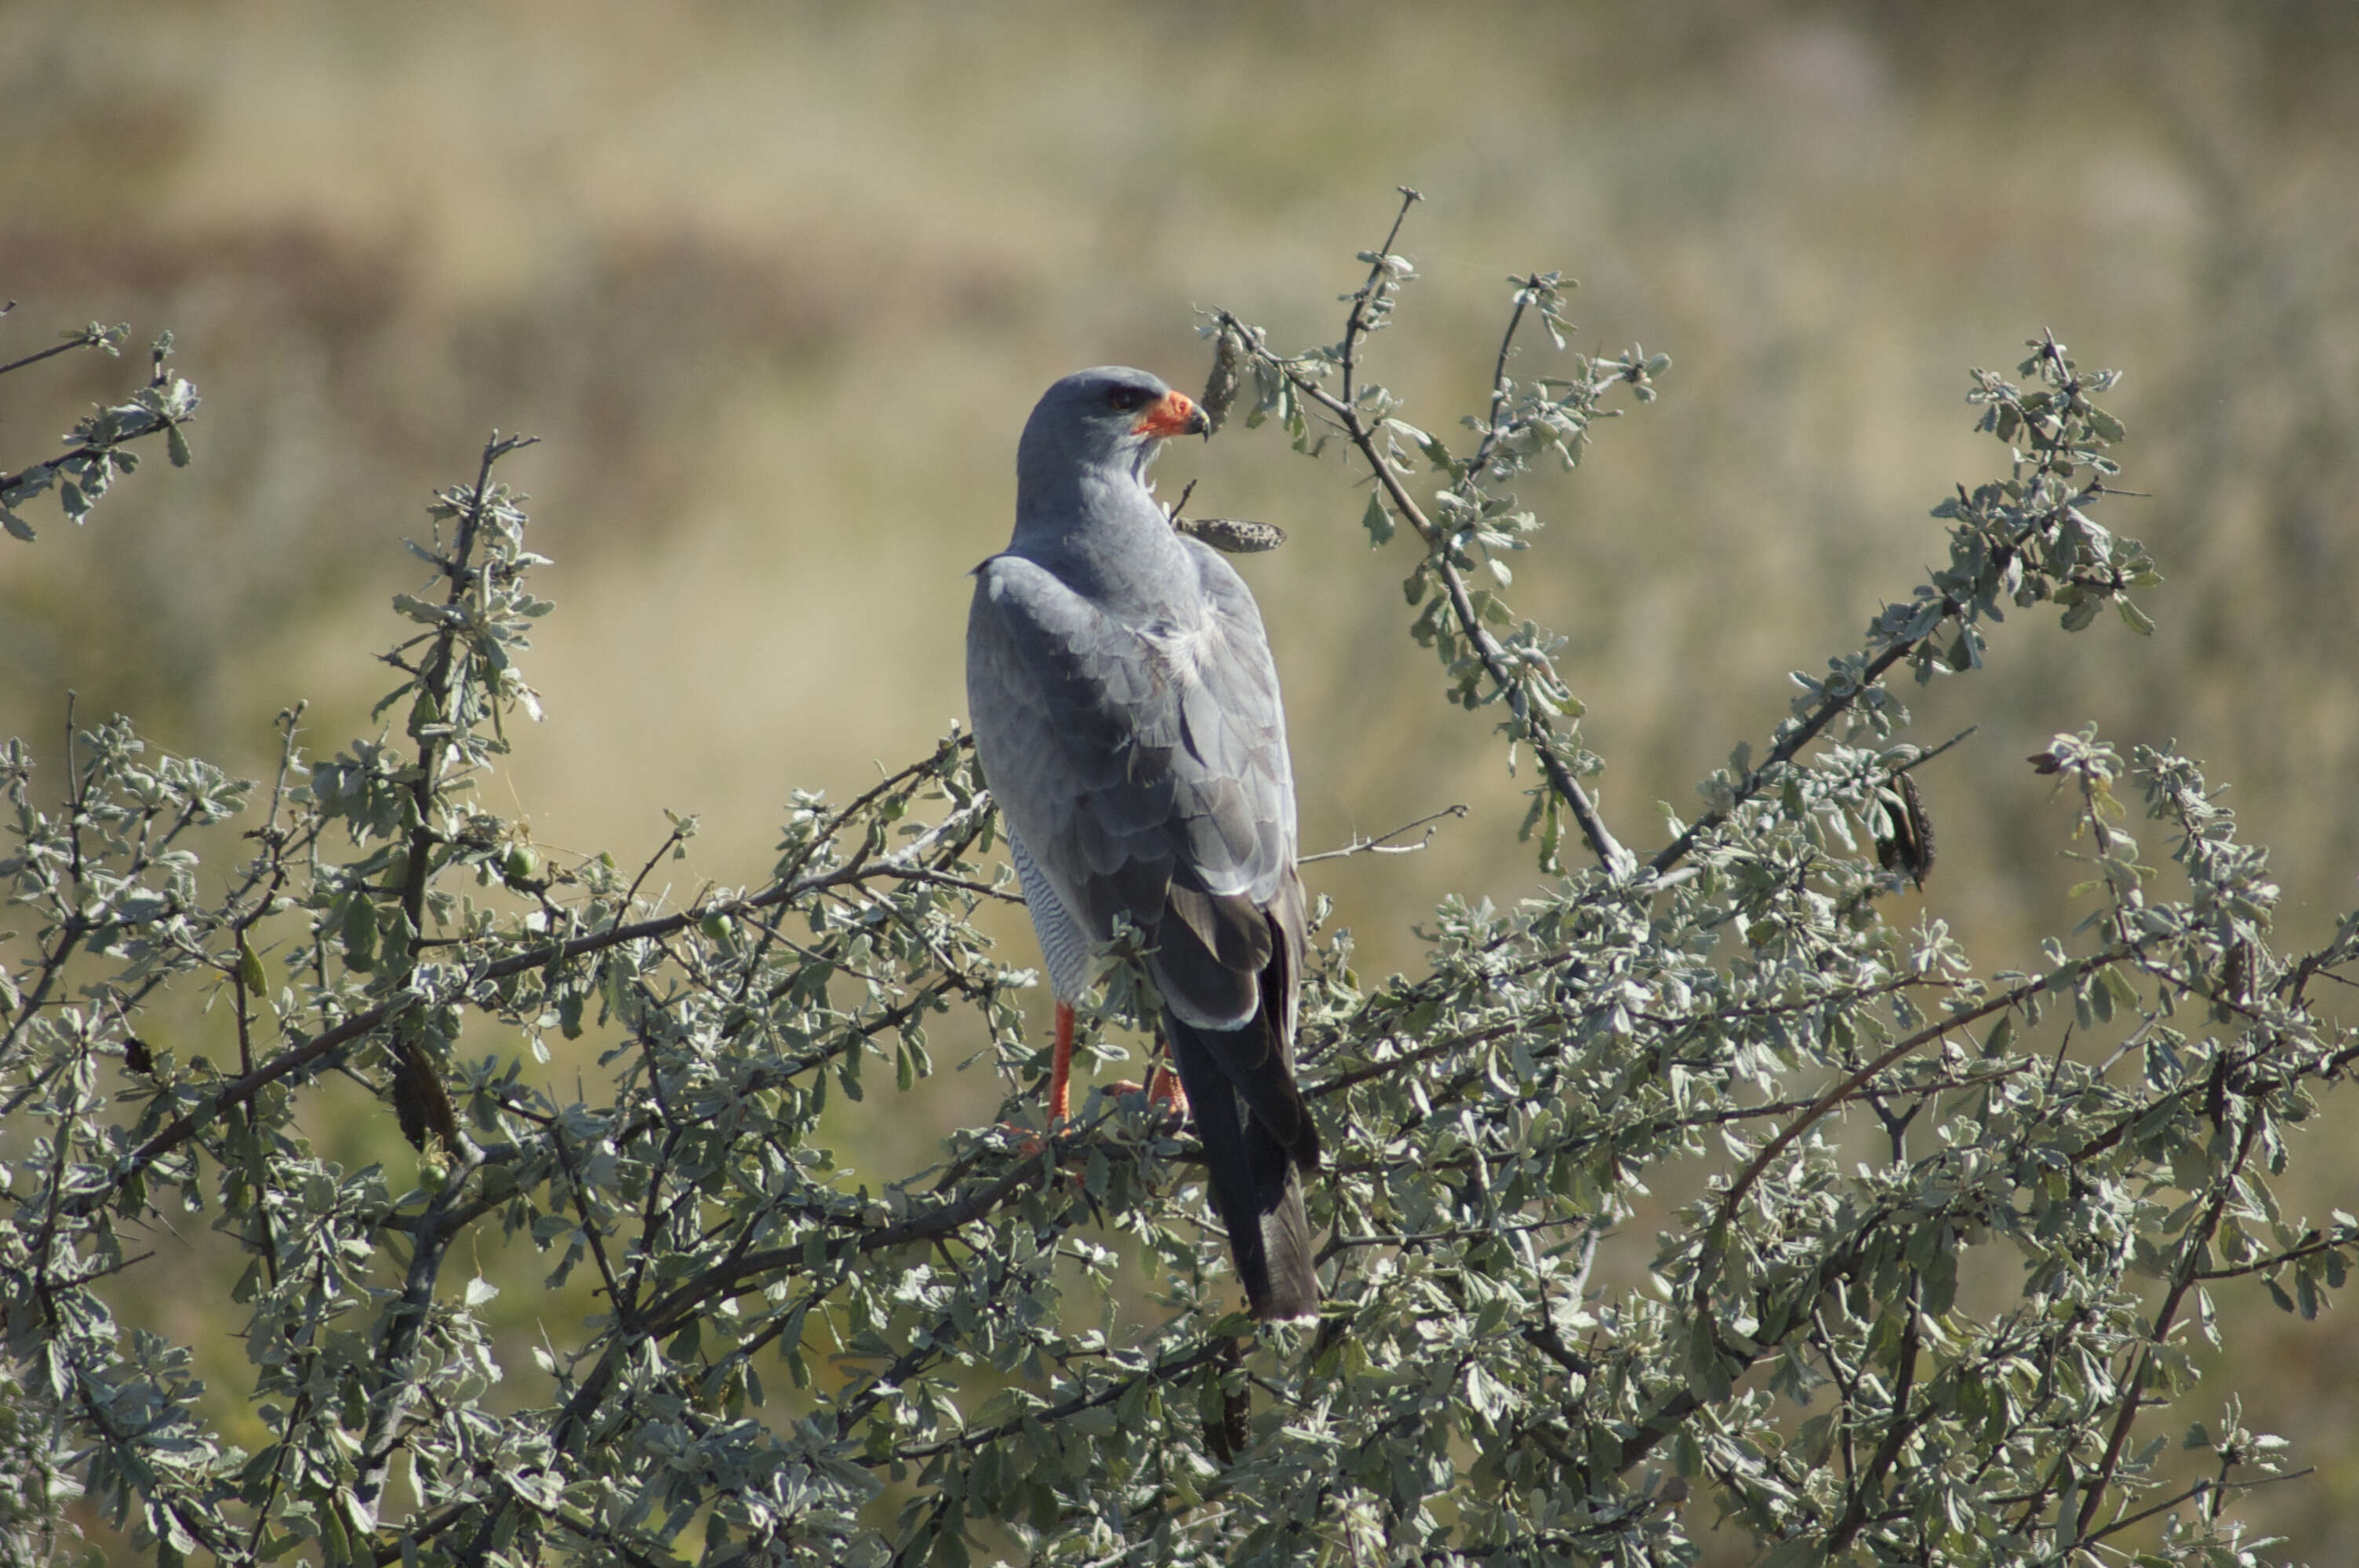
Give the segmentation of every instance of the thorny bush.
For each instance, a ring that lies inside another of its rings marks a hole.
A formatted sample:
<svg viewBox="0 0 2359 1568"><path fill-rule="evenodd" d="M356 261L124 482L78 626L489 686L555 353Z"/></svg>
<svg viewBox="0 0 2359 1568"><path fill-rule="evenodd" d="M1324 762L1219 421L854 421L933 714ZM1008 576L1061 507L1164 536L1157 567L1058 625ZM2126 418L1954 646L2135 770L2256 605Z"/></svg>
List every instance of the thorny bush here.
<svg viewBox="0 0 2359 1568"><path fill-rule="evenodd" d="M2343 1281L2357 1227L2281 1215L2270 1187L2359 1046L2317 1001L2359 951L2359 915L2314 952L2273 947L2267 866L2187 758L2068 734L2033 761L2059 783L2058 839L2086 858L2085 917L2019 970L1978 971L1938 917L1901 929L1885 910L1934 850L1897 677L1971 676L2011 611L2054 605L2075 632L2160 579L2138 546L2099 524L2123 430L2096 402L2112 384L2043 335L2014 373L1973 376L1996 475L1940 503L1949 561L1810 678L1759 750L1741 744L1651 856L1606 831L1555 635L1508 610L1509 558L1541 524L1506 487L1534 463L1576 463L1601 419L1652 395L1662 357L1564 355L1554 376L1512 374L1527 325L1564 343L1562 279L1516 277L1488 402L1450 439L1412 426L1368 357L1414 275L1394 222L1329 345L1293 354L1221 311L1208 406L1347 460L1373 545L1407 558L1409 630L1536 770L1527 825L1551 884L1512 910L1451 902L1430 923L1425 972L1364 983L1331 934L1306 986L1301 1056L1332 1167L1311 1194L1329 1298L1316 1327L1257 1331L1237 1310L1186 1133L1103 1091L1048 1142L997 1125L957 1134L927 1168L880 1181L846 1175L826 1133L832 1103L908 1091L943 1039L984 1043L1019 1116L1046 1064L1016 1004L1032 979L978 935L976 910L1011 893L987 792L958 735L849 802L794 795L767 881L668 908L646 886L694 819L639 864L544 852L481 789L538 707L521 671L539 600L518 496L495 476L512 438L437 500L374 736L316 750L289 709L265 783L153 751L119 718L0 752L9 933L0 936L0 1303L7 1341L0 1518L13 1562L86 1555L75 1520L122 1530L165 1562L740 1563L1035 1562L1686 1563L1715 1524L1772 1563L2246 1562L2232 1505L2290 1462L2226 1400L2196 1406L2197 1343L2229 1333L2214 1288L2250 1275L2305 1315ZM53 486L76 522L158 433L181 461L197 398L157 351L151 383L0 485L7 515ZM125 1317L126 1291L179 1257L194 1224L236 1265L177 1287L237 1332L243 1382L206 1389L196 1347ZM1660 1238L1647 1289L1603 1291L1591 1265L1658 1172L1699 1161L1716 1173ZM321 1154L306 1110L378 1095L424 1158L350 1167ZM1136 1006L1138 979L1114 952L1096 1031ZM534 1287L552 1292L534 1341L494 1327Z"/></svg>

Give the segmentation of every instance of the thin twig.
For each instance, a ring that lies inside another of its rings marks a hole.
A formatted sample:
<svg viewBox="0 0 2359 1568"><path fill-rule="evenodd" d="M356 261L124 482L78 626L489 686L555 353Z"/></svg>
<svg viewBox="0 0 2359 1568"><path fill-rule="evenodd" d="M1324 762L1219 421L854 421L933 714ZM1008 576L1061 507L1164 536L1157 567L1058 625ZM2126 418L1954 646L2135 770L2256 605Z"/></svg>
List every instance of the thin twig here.
<svg viewBox="0 0 2359 1568"><path fill-rule="evenodd" d="M1297 864L1306 864L1366 853L1398 855L1417 852L1430 846L1442 818L1464 819L1470 811L1464 804L1454 804L1373 838L1356 835L1343 847L1298 858ZM1396 844L1391 841L1421 827L1426 829L1415 843Z"/></svg>
<svg viewBox="0 0 2359 1568"><path fill-rule="evenodd" d="M92 346L99 341L88 335L79 335L44 350L22 357L5 364L0 364L0 376L47 360L85 347Z"/></svg>
<svg viewBox="0 0 2359 1568"><path fill-rule="evenodd" d="M1603 867L1618 880L1626 877L1637 862L1610 832L1557 748L1555 736L1539 722L1523 686L1509 668L1506 652L1484 623L1462 576L1450 557L1447 536L1426 514L1375 443L1376 434L1349 400L1358 334L1347 335L1343 362L1344 395L1341 397L1256 341L1234 315L1222 310L1217 318L1246 342L1248 351L1284 375L1299 395L1318 405L1358 450L1397 514L1408 522L1428 550L1428 562L1442 588L1461 633L1482 664L1495 694L1506 700L1518 734L1529 740L1554 792L1571 812ZM1365 303L1355 296L1353 320L1361 319Z"/></svg>

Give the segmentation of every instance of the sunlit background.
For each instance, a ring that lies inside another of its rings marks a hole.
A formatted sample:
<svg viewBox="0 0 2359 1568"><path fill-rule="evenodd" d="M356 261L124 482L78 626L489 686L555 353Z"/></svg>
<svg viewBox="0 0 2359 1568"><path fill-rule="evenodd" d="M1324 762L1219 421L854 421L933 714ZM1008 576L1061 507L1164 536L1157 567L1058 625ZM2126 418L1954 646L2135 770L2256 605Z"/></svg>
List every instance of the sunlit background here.
<svg viewBox="0 0 2359 1568"><path fill-rule="evenodd" d="M551 616L526 668L549 710L486 799L550 849L645 858L679 810L703 824L670 893L762 881L788 789L855 790L962 720L965 571L1006 538L1016 432L1039 389L1078 365L1121 361L1200 384L1199 308L1228 307L1292 346L1327 341L1404 182L1426 192L1400 246L1421 268L1374 372L1439 432L1478 404L1515 270L1564 269L1583 349L1669 351L1660 403L1601 430L1583 470L1524 488L1551 525L1519 566L1511 602L1561 633L1614 827L1644 848L1738 741L1762 741L1795 688L1943 551L1928 508L2002 455L1969 427L1966 368L2007 365L2047 327L2088 364L2121 366L2126 486L2103 520L2147 542L2170 581L2140 600L2160 628L2143 640L2112 619L2074 638L2037 612L2003 627L1988 675L1922 692L1913 740L1980 730L1923 776L1941 852L1925 903L1995 969L2075 922L2067 811L2022 758L2092 718L2117 742L2176 741L2229 781L2247 835L2277 847L2288 944L2318 938L2359 895L2359 675L2347 606L2359 557L2359 28L2345 5L1468 6L1195 4L1165 6L99 5L13 2L0 21L0 362L92 319L171 330L205 401L190 471L143 470L77 530L43 502L37 546L0 539L0 725L54 758L70 688L86 718L120 708L164 745L258 770L277 710L301 697L318 744L368 731L390 597L423 575L398 546L495 427L543 438L506 471L530 492ZM1403 634L1407 542L1371 553L1349 469L1238 429L1167 460L1164 489L1197 479L1195 510L1281 523L1291 542L1243 564L1269 619L1288 695L1309 849L1464 802L1475 809L1420 855L1328 864L1316 878L1373 972L1419 963L1413 928L1447 892L1512 902L1537 881L1491 718L1445 707L1439 668ZM2285 1433L2323 1474L2242 1505L2323 1562L2359 1498L2359 1335L2275 1317L2256 1288L2236 1378L2256 1427ZM0 379L0 470L37 460L88 404L134 384L138 366L85 356ZM2351 1206L2359 1141L2334 1137L2288 1207ZM924 1098L942 1127L991 1116L998 1080L946 1072ZM923 1162L938 1126L873 1130L879 1171Z"/></svg>

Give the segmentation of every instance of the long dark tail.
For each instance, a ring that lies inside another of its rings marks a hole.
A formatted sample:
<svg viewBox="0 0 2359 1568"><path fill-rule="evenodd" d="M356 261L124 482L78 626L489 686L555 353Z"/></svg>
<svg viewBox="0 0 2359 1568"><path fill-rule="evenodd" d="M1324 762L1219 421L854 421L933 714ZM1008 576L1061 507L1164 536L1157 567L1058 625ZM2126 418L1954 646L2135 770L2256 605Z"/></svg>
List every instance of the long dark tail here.
<svg viewBox="0 0 2359 1568"><path fill-rule="evenodd" d="M1166 1011L1165 1027L1207 1162L1211 1199L1228 1232L1233 1256L1254 1314L1264 1320L1315 1317L1321 1297L1299 1174L1320 1163L1319 1142L1281 1052L1275 1047L1266 1012L1236 1031L1213 1031L1190 1025Z"/></svg>

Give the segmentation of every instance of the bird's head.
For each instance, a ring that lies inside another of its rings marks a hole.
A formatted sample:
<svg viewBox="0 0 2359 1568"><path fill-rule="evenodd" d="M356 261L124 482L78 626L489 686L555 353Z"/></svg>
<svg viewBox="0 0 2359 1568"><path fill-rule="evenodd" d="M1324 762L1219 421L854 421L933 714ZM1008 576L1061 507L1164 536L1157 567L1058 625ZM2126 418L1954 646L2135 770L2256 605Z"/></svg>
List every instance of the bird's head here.
<svg viewBox="0 0 2359 1568"><path fill-rule="evenodd" d="M1100 467L1142 474L1165 439L1178 435L1206 433L1209 421L1192 401L1149 373L1124 367L1097 367L1071 374L1052 385L1035 406L1025 427L1018 451L1019 474L1044 474L1074 467Z"/></svg>

